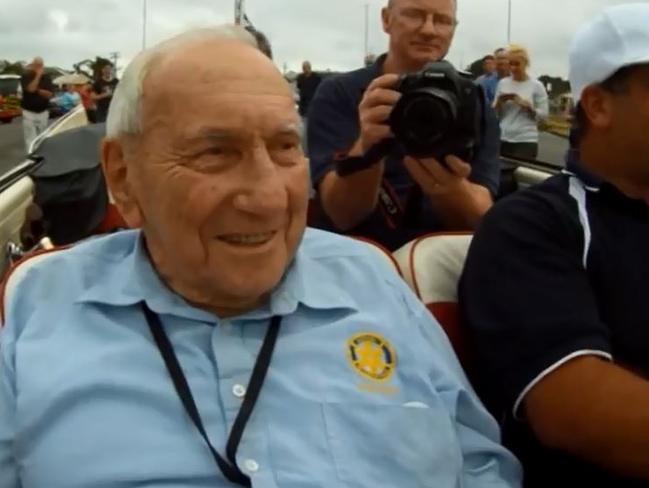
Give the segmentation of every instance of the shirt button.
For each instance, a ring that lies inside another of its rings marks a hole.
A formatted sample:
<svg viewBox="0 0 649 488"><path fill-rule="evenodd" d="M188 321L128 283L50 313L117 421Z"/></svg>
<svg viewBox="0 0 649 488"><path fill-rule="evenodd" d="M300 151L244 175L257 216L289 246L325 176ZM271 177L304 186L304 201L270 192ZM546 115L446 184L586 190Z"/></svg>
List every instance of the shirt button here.
<svg viewBox="0 0 649 488"><path fill-rule="evenodd" d="M259 465L255 460L251 459L248 459L244 461L244 468L249 472L254 473L258 471L259 469Z"/></svg>
<svg viewBox="0 0 649 488"><path fill-rule="evenodd" d="M246 389L243 385L237 384L235 386L234 384L232 391L235 397L239 398L243 398L244 397L246 393Z"/></svg>

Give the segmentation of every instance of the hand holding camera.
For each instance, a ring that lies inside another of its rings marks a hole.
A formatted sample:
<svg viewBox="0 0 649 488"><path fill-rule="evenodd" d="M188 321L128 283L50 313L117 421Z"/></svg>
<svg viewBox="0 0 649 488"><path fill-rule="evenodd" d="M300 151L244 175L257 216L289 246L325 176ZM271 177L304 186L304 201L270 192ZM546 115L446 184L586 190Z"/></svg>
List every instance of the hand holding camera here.
<svg viewBox="0 0 649 488"><path fill-rule="evenodd" d="M394 90L399 80L399 76L395 74L388 74L376 78L368 87L359 105L360 135L357 148L361 154L365 154L374 146L382 141L393 137L392 131L388 123L389 116L395 106L401 97L401 93Z"/></svg>
<svg viewBox="0 0 649 488"><path fill-rule="evenodd" d="M402 76L396 89L403 94L390 116L390 124L393 133L404 154L418 158L435 158L441 165L445 163L447 156L452 155L466 161L471 160L483 132L483 109L479 89L468 75L461 74L447 61L430 62L421 72Z"/></svg>
<svg viewBox="0 0 649 488"><path fill-rule="evenodd" d="M366 168L378 162L393 149L407 157L404 163L413 177L422 187L426 193L432 193L432 187L465 181L470 172L470 166L463 161L471 161L482 133L483 109L478 89L470 78L457 72L451 64L445 61L430 63L420 72L400 76L389 74L376 78L368 87L359 105L360 136L348 156L337 168L339 175L347 175Z"/></svg>
<svg viewBox="0 0 649 488"><path fill-rule="evenodd" d="M456 156L449 155L445 159L443 164L438 161L434 158L422 158L420 159L409 156L404 159L404 165L412 177L422 190L424 194L430 197L438 196L449 193L453 193L457 194L460 187L467 183L467 179L471 172L471 166Z"/></svg>
<svg viewBox="0 0 649 488"><path fill-rule="evenodd" d="M421 72L401 77L397 88L402 93L402 97L390 115L390 124L396 140L405 154L404 165L426 195L433 196L456 192L468 183L471 167L466 161L471 161L482 132L482 108L478 89L469 78L458 73L449 62L441 61L428 64Z"/></svg>

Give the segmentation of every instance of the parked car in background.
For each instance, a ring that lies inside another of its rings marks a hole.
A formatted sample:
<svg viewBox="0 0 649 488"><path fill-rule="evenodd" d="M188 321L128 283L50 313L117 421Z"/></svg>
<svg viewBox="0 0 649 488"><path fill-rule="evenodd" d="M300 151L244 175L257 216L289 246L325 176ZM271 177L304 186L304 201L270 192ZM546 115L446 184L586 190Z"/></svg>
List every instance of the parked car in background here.
<svg viewBox="0 0 649 488"><path fill-rule="evenodd" d="M0 123L10 123L14 118L19 117L22 113L20 106L20 101L22 97L22 91L20 81L20 76L13 74L4 74L0 76Z"/></svg>

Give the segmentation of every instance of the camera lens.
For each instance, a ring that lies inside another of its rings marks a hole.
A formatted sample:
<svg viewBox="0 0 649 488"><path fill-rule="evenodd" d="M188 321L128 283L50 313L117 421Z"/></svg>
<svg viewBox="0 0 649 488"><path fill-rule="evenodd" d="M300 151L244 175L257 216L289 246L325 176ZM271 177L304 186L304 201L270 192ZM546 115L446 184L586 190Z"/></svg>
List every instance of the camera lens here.
<svg viewBox="0 0 649 488"><path fill-rule="evenodd" d="M480 115L481 109L478 90L472 79L457 72L449 62L440 61L427 64L422 71L401 76L397 89L402 95L390 114L389 122L399 153L416 157L434 157L441 161L450 153L467 158L471 156L470 151L480 133Z"/></svg>
<svg viewBox="0 0 649 488"><path fill-rule="evenodd" d="M454 124L454 116L447 101L427 93L423 93L412 98L404 108L403 114L404 128L408 138L416 141L420 145L426 145L433 144L440 140L444 135Z"/></svg>

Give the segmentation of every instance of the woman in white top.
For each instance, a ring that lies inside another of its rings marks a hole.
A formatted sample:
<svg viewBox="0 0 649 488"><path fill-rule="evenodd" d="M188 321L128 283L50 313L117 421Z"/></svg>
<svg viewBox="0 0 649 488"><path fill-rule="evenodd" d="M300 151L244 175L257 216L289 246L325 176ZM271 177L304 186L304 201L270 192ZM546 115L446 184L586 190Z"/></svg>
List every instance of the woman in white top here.
<svg viewBox="0 0 649 488"><path fill-rule="evenodd" d="M519 46L510 46L508 52L511 71L511 76L501 80L497 85L494 107L500 119L501 135L501 154L534 159L538 156L538 146L539 138L538 123L547 117L549 112L547 91L540 81L530 78L526 71L530 65L529 55L525 49Z"/></svg>

